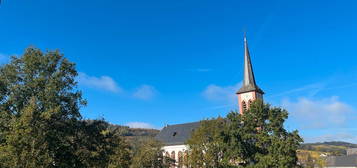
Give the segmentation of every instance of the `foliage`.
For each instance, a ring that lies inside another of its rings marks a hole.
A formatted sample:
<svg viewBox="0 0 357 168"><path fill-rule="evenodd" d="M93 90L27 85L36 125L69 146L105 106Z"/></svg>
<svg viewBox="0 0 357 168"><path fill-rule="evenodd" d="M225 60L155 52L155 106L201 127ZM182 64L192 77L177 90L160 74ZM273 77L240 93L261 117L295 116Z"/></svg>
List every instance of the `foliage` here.
<svg viewBox="0 0 357 168"><path fill-rule="evenodd" d="M215 164L205 164L201 163L201 167L254 167L258 168L273 167L284 167L288 168L297 167L297 158L296 151L299 145L302 140L296 131L290 132L286 131L283 124L288 116L287 111L279 108L273 108L259 100L253 103L248 110L244 112L244 116L235 112L231 112L227 117L225 122L219 121L223 119L204 121L201 128L197 129L189 141L189 144L193 144L190 148L190 157L191 163L197 162L201 162L202 158L212 158ZM219 131L223 127L225 131ZM211 124L205 124L206 121Z"/></svg>
<svg viewBox="0 0 357 168"><path fill-rule="evenodd" d="M75 77L78 75L74 64L65 59L58 51L51 51L43 54L39 49L32 48L28 48L23 56L20 58L13 57L10 63L0 68L0 115L2 116L0 120L0 134L2 138L0 147L1 159L5 167L69 167L75 165L78 160L74 157L72 141L75 135L75 127L76 123L81 117L79 108L87 103L82 99L81 92L75 89L76 85Z"/></svg>
<svg viewBox="0 0 357 168"><path fill-rule="evenodd" d="M129 167L131 160L131 155L129 146L124 139L116 135L115 136L115 132L109 130L109 124L102 120L94 120L90 121L83 121L79 122L79 127L80 129L77 134L77 139L76 143L77 147L76 151L76 155L81 161L81 167L94 167L92 168L101 167L108 167L112 168L121 167Z"/></svg>
<svg viewBox="0 0 357 168"><path fill-rule="evenodd" d="M130 168L166 168L171 167L169 166L173 164L173 160L169 158L164 157L161 143L160 143L153 139L149 138L148 139L142 140L140 145L135 152L133 158L133 163Z"/></svg>
<svg viewBox="0 0 357 168"><path fill-rule="evenodd" d="M0 167L5 168L16 168L81 167L106 167L109 165L112 167L127 167L130 163L130 155L129 148L125 141L120 137L111 132L107 123L103 121L98 121L88 122L81 120L80 108L86 104L81 93L77 88L75 64L70 62L58 51L49 51L44 53L35 48L28 48L22 57L12 57L11 62L0 67Z"/></svg>
<svg viewBox="0 0 357 168"><path fill-rule="evenodd" d="M187 142L191 149L190 152L188 162L187 164L193 167L216 167L214 168L227 167L221 161L223 158L223 154L226 150L222 135L224 130L225 122L224 118L217 118L217 119L201 121L200 126L197 130L194 131L191 137Z"/></svg>
<svg viewBox="0 0 357 168"><path fill-rule="evenodd" d="M326 166L326 160L328 153L315 151L302 150L298 150L297 153L297 154L299 161L300 165L307 168L316 168L314 167L322 168Z"/></svg>
<svg viewBox="0 0 357 168"><path fill-rule="evenodd" d="M51 152L49 147L49 143L46 141L46 137L40 135L49 133L43 127L47 124L36 120L36 109L38 108L35 103L36 99L32 98L29 103L21 112L22 114L18 117L10 119L7 129L12 133L7 133L3 143L1 144L0 149L0 161L1 159L0 167L47 167L43 165L50 165L54 162L54 158L51 157Z"/></svg>

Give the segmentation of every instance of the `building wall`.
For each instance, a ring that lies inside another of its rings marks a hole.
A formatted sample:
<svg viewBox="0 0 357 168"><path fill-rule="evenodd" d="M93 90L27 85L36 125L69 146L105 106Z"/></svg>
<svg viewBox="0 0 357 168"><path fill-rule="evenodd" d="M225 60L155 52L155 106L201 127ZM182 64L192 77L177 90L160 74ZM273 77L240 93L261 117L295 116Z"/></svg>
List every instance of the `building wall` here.
<svg viewBox="0 0 357 168"><path fill-rule="evenodd" d="M348 149L347 150L347 155L357 155L357 148L350 148Z"/></svg>
<svg viewBox="0 0 357 168"><path fill-rule="evenodd" d="M238 97L239 111L242 115L244 111L243 106L243 104L241 103L245 102L247 110L249 108L250 104L250 102L252 102L257 99L261 99L261 100L263 99L263 95L257 92L253 91L251 92L249 92L238 94Z"/></svg>
<svg viewBox="0 0 357 168"><path fill-rule="evenodd" d="M242 103L245 102L246 105L245 105L247 109L249 105L249 100L253 101L255 96L254 97L254 92L246 92L248 93L243 93L238 95L238 103L240 107L239 106L239 111L242 115L244 111L243 107L244 108Z"/></svg>
<svg viewBox="0 0 357 168"><path fill-rule="evenodd" d="M179 159L178 153L179 155L179 152L182 152L183 156L188 149L188 146L186 145L172 145L170 146L165 146L162 148L164 151L163 155L164 153L164 157L166 153L170 154L171 157L172 152L175 152L175 159L177 163ZM178 163L175 164L178 165ZM176 165L175 167L177 167Z"/></svg>

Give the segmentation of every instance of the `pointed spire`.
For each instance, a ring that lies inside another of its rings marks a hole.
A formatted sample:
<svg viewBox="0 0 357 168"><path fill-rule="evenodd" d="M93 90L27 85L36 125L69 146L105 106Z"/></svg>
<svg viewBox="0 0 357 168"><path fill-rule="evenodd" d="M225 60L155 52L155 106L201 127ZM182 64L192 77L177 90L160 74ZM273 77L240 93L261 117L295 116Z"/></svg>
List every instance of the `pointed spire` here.
<svg viewBox="0 0 357 168"><path fill-rule="evenodd" d="M263 93L263 92L256 84L253 70L251 61L250 56L247 39L246 37L246 33L244 33L244 75L242 88L236 93L241 93L251 91L257 91L261 93Z"/></svg>
<svg viewBox="0 0 357 168"><path fill-rule="evenodd" d="M248 45L246 37L246 33L244 36L244 77L243 84L244 86L253 85L255 86L256 84L252 67L249 51Z"/></svg>

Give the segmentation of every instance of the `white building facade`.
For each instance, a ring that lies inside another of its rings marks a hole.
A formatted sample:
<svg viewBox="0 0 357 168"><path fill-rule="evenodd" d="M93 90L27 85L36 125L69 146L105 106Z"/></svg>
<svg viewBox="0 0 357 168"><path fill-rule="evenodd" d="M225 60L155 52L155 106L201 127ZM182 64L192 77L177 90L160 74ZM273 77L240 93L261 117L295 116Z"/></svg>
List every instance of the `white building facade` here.
<svg viewBox="0 0 357 168"><path fill-rule="evenodd" d="M165 145L162 149L163 149L163 155L172 159L175 160L175 167L179 168L183 168L187 167L184 163L185 159L187 159L187 153L189 149L189 146L185 144L190 137L192 132L199 127L200 122L194 122L192 123L188 123L173 125L169 125L164 127L156 137L156 139L160 141Z"/></svg>

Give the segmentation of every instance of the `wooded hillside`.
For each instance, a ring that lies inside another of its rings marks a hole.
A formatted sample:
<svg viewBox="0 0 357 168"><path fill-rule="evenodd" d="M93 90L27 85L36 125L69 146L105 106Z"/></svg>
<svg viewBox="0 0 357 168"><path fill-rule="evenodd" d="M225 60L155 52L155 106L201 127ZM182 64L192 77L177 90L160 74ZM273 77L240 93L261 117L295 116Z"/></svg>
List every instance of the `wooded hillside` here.
<svg viewBox="0 0 357 168"><path fill-rule="evenodd" d="M321 152L325 152L329 153L333 155L346 155L346 150L349 148L357 148L357 144L354 144L346 142L337 141L333 141L331 142L313 143L306 143L301 145L300 148L301 150L316 151Z"/></svg>

